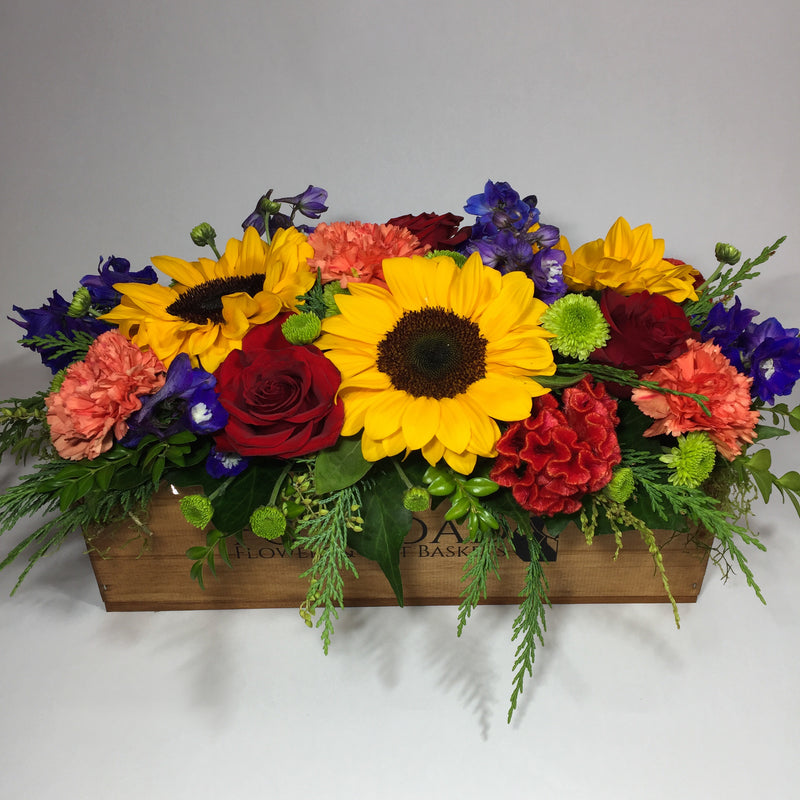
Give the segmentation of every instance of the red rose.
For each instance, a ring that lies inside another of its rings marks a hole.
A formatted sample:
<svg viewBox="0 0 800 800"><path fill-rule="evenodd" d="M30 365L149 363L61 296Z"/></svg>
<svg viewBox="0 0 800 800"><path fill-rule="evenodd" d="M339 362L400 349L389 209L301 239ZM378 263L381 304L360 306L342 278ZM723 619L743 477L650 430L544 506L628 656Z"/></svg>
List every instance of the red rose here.
<svg viewBox="0 0 800 800"><path fill-rule="evenodd" d="M290 345L283 336L279 327L287 315L282 315L269 323L252 329L244 338L241 350L232 351L214 374L217 380L216 390L221 404L229 414L229 420L223 431L216 437L217 448L247 456L269 456L291 458L329 447L336 442L342 427L344 415L343 404L335 398L341 379L338 371L317 347Z"/></svg>
<svg viewBox="0 0 800 800"><path fill-rule="evenodd" d="M594 351L590 357L591 361L620 368L633 370L640 376L646 372L679 356L686 350L686 341L695 335L681 306L662 295L639 292L626 297L612 290L602 290L599 301L602 312L610 327L610 338L605 346ZM630 387L609 386L617 396L630 397Z"/></svg>
<svg viewBox="0 0 800 800"><path fill-rule="evenodd" d="M408 214L390 219L386 223L405 228L414 234L419 240L422 245L427 244L434 250L439 249L452 250L469 238L471 231L469 226L458 231L459 222L463 221L463 217L447 213L442 215L426 212L418 215Z"/></svg>

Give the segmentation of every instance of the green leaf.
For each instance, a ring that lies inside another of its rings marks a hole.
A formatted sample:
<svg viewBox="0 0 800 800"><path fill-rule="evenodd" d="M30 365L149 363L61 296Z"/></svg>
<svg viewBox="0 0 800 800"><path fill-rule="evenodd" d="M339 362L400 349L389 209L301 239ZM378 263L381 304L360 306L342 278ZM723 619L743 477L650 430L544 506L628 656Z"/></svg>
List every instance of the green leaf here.
<svg viewBox="0 0 800 800"><path fill-rule="evenodd" d="M749 469L754 472L757 471L761 472L768 471L771 465L771 455L770 451L766 449L762 449L751 455L748 460L747 465Z"/></svg>
<svg viewBox="0 0 800 800"><path fill-rule="evenodd" d="M360 554L377 562L384 573L397 598L398 603L401 607L404 603L399 561L400 549L410 529L412 521L412 514L402 506L404 487L396 478L396 474L392 468L391 473L382 470L377 476L373 490L364 493L361 515L364 519L363 532L348 531L348 544Z"/></svg>
<svg viewBox="0 0 800 800"><path fill-rule="evenodd" d="M194 546L187 549L186 554L187 558L194 561L205 559L207 551L206 547L197 545L199 546Z"/></svg>
<svg viewBox="0 0 800 800"><path fill-rule="evenodd" d="M319 452L316 459L314 473L315 488L318 494L324 494L340 490L353 485L368 473L374 462L367 461L362 454L360 437L341 437L335 446Z"/></svg>
<svg viewBox="0 0 800 800"><path fill-rule="evenodd" d="M280 477L283 469L279 462L264 459L252 462L249 467L230 484L227 489L214 500L214 514L212 520L214 527L225 534L232 534L247 527L252 513L257 507L266 503L276 482Z"/></svg>
<svg viewBox="0 0 800 800"><path fill-rule="evenodd" d="M755 428L756 437L758 441L790 435L788 431L782 428L758 424Z"/></svg>
<svg viewBox="0 0 800 800"><path fill-rule="evenodd" d="M762 496L765 503L769 501L772 489L774 479L772 475L769 471L752 470L751 473L752 477Z"/></svg>
<svg viewBox="0 0 800 800"><path fill-rule="evenodd" d="M790 491L791 492L800 493L800 474L796 471L789 471L778 479L780 486Z"/></svg>

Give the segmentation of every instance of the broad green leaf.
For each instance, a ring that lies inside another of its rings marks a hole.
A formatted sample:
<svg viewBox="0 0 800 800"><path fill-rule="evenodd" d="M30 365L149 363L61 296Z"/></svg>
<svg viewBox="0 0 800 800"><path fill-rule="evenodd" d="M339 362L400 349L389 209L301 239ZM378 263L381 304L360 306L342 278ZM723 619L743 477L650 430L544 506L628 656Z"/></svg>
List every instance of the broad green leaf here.
<svg viewBox="0 0 800 800"><path fill-rule="evenodd" d="M400 549L410 529L412 521L411 512L405 509L402 504L404 488L396 478L395 470L390 466L391 473L384 471L377 473L373 488L370 492L364 492L361 515L364 519L363 532L348 531L348 544L361 555L377 562L384 573L397 598L398 603L401 607L404 602L399 560Z"/></svg>
<svg viewBox="0 0 800 800"><path fill-rule="evenodd" d="M753 470L751 472L752 477L762 496L765 503L769 501L773 485L774 478L769 471Z"/></svg>
<svg viewBox="0 0 800 800"><path fill-rule="evenodd" d="M314 474L315 485L317 493L324 494L340 490L351 486L366 475L374 464L366 460L362 455L360 438L354 437L342 437L333 447L320 451L316 459Z"/></svg>
<svg viewBox="0 0 800 800"><path fill-rule="evenodd" d="M264 459L251 462L249 467L230 484L227 489L214 500L214 514L212 520L214 527L223 533L232 534L247 527L252 513L258 506L263 505L268 501L275 483L282 473L282 464L276 461Z"/></svg>
<svg viewBox="0 0 800 800"><path fill-rule="evenodd" d="M796 471L789 471L779 478L778 482L780 486L792 492L800 493L800 474Z"/></svg>
<svg viewBox="0 0 800 800"><path fill-rule="evenodd" d="M758 441L789 435L789 431L779 427L768 426L759 424L755 428L756 437Z"/></svg>
<svg viewBox="0 0 800 800"><path fill-rule="evenodd" d="M762 449L750 456L748 460L748 468L753 472L757 471L759 472L768 471L771 465L771 455L770 451L766 449Z"/></svg>

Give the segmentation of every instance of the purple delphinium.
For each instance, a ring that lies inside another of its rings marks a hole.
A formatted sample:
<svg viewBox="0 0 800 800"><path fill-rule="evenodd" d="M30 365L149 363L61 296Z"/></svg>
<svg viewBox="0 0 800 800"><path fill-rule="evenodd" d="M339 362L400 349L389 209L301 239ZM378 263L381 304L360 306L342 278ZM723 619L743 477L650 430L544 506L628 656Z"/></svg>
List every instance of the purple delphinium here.
<svg viewBox="0 0 800 800"><path fill-rule="evenodd" d="M198 434L211 434L223 428L227 422L228 414L219 403L214 388L216 380L213 375L201 369L192 369L188 354L180 353L172 362L167 372L164 385L155 393L141 398L142 407L128 418L129 431L121 442L124 446L135 447L145 435L154 435L160 439L165 439L183 430L189 430Z"/></svg>
<svg viewBox="0 0 800 800"><path fill-rule="evenodd" d="M235 476L239 474L245 470L249 464L249 459L232 452L219 451L216 447L216 445L212 445L212 449L206 461L206 470L210 476L216 479L222 479Z"/></svg>
<svg viewBox="0 0 800 800"><path fill-rule="evenodd" d="M148 266L138 271L131 271L129 260L113 256L104 261L100 256L97 276L90 274L83 277L80 282L82 286L88 289L90 294L92 305L102 311L110 310L119 303L120 295L114 288L114 284L135 282L145 284L154 284L159 280L153 266Z"/></svg>
<svg viewBox="0 0 800 800"><path fill-rule="evenodd" d="M463 209L477 217L477 237L489 236L503 229L512 228L519 230L526 230L538 221L539 215L534 195L524 199L506 182L494 182L490 180L485 185L483 193L470 196Z"/></svg>
<svg viewBox="0 0 800 800"><path fill-rule="evenodd" d="M319 219L322 214L329 209L325 204L328 196L328 192L320 187L309 185L303 193L291 197L281 198L277 198L275 202L287 203L292 206L292 218L296 211L309 219Z"/></svg>
<svg viewBox="0 0 800 800"><path fill-rule="evenodd" d="M773 404L776 395L789 395L800 376L800 329L794 328L785 329L773 316L757 324L752 321L760 312L742 308L740 299L735 297L733 306L727 310L721 302L712 307L700 336L703 341L712 340L737 369L753 379L751 394L766 403Z"/></svg>
<svg viewBox="0 0 800 800"><path fill-rule="evenodd" d="M13 309L22 319L8 318L25 330L24 339L52 337L62 333L72 340L77 332L85 332L95 338L105 331L110 330L112 326L92 316L74 316L69 313L71 304L55 290L47 303L38 308L26 309L14 305ZM70 364L75 358L69 354L54 356L51 349L32 344L22 345L38 353L42 361L54 374Z"/></svg>
<svg viewBox="0 0 800 800"><path fill-rule="evenodd" d="M560 229L551 225L541 225L534 231L529 230L539 221L540 213L537 207L537 198L532 194L522 199L508 183L488 181L482 194L470 197L464 209L479 216L469 240L464 246L464 253L478 252L483 263L505 274L520 270L535 283L537 297L548 305L568 292L561 271L567 255L554 247L560 239Z"/></svg>

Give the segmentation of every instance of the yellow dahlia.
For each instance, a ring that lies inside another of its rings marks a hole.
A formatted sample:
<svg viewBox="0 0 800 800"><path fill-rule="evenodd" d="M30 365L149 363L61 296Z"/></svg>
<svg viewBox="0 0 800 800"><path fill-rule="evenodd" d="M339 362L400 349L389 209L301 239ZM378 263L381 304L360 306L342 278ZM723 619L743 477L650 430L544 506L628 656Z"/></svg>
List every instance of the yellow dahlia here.
<svg viewBox="0 0 800 800"><path fill-rule="evenodd" d="M125 283L116 284L115 288L122 296L121 303L101 318L118 325L121 332L140 348L152 350L167 367L178 353L187 353L194 364L212 373L232 350L241 349L241 341L251 328L272 319L284 310L294 310L298 305L297 297L308 291L316 279L306 263L313 251L303 234L293 228L278 231L270 245L265 244L254 228L248 227L242 240L230 239L219 261L203 258L193 263L169 256L153 257L152 263L174 281L172 285Z"/></svg>
<svg viewBox="0 0 800 800"><path fill-rule="evenodd" d="M653 239L651 224L645 224L632 229L626 220L620 217L611 227L605 239L601 239L585 244L572 253L567 242L563 237L558 246L566 251L567 259L563 269L564 280L572 291L598 290L608 288L626 296L643 291L664 295L675 302L697 299L694 284L695 277L699 274L691 265L664 260L664 239Z"/></svg>
<svg viewBox="0 0 800 800"><path fill-rule="evenodd" d="M323 334L316 342L343 375L339 395L344 404L345 418L342 436L355 435L363 428L361 444L364 457L371 461L418 449L432 466L442 458L463 475L471 472L478 456L493 457L500 432L495 420L512 421L528 418L534 397L548 392L532 376L554 374L553 354L538 320L547 307L534 296L534 284L519 271L504 275L483 265L478 254L473 254L460 270L450 256L385 259L383 269L388 289L364 283L349 283L350 295L338 294L335 299L342 313L322 321Z"/></svg>

